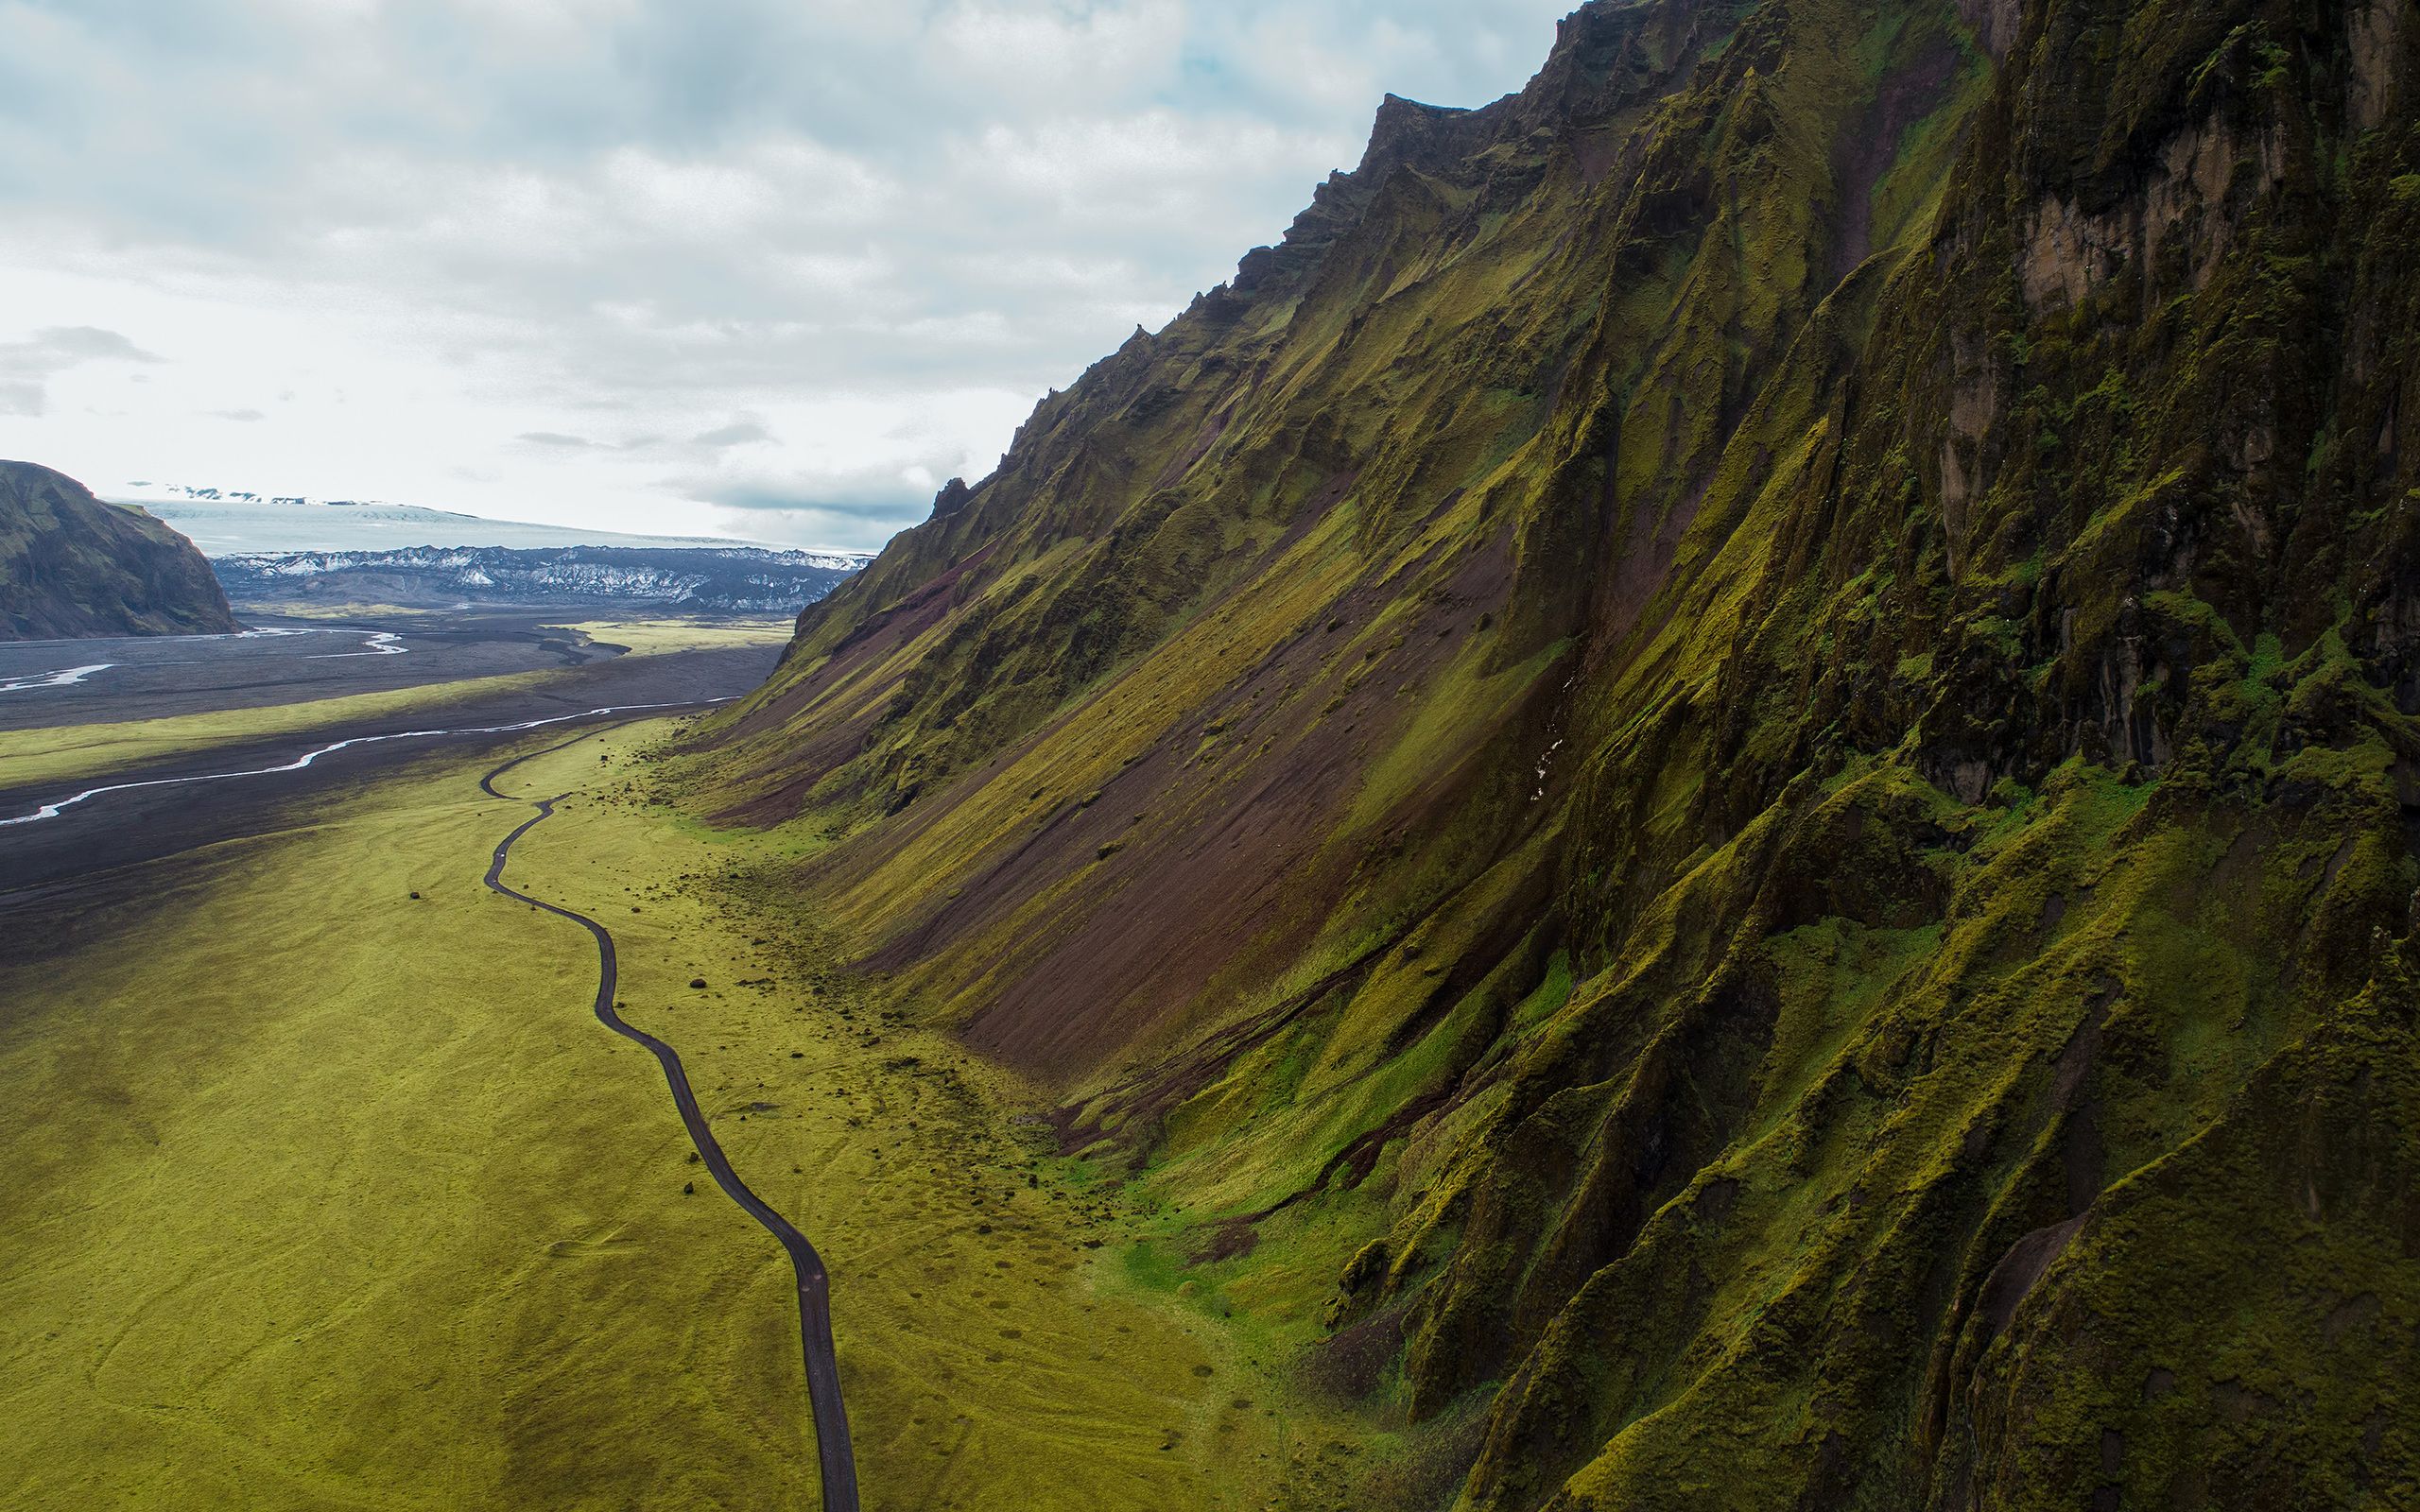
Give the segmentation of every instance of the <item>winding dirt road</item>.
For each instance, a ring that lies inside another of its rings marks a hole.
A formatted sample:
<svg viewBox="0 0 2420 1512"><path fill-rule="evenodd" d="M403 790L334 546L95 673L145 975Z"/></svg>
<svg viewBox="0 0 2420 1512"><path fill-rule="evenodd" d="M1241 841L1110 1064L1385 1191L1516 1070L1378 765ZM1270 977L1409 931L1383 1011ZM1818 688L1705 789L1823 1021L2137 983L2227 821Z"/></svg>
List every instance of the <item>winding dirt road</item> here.
<svg viewBox="0 0 2420 1512"><path fill-rule="evenodd" d="M493 785L495 780L520 764L590 738L594 730L574 740L511 759L481 778L479 786L493 798L534 804L538 812L499 842L484 880L490 889L579 924L595 938L599 954L599 981L594 1013L609 1029L648 1049L659 1062L695 1149L724 1193L778 1240L789 1257L795 1275L806 1383L817 1441L824 1512L859 1512L853 1450L839 1383L831 1323L828 1274L818 1253L803 1233L750 1189L734 1171L702 1115L678 1054L666 1043L629 1024L616 1013L617 962L614 942L609 931L590 917L524 894L501 881L511 844L550 816L561 797L532 800L503 794Z"/></svg>

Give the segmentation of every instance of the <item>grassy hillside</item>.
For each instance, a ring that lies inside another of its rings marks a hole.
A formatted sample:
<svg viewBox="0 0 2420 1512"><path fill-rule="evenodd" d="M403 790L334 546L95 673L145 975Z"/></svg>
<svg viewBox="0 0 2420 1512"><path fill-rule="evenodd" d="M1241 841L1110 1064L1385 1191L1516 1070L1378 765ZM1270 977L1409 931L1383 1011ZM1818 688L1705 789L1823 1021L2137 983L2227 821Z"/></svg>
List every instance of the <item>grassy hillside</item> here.
<svg viewBox="0 0 2420 1512"><path fill-rule="evenodd" d="M1475 113L1387 102L1364 160L1230 283L1043 403L994 475L948 491L859 578L808 612L775 680L700 732L679 773L699 802L787 840L793 902L856 958L867 991L1031 1077L1069 1158L1157 1207L1161 1228L1131 1263L1261 1328L1304 1380L1419 1447L1371 1470L1342 1504L1597 1507L2394 1505L2420 1496L2420 1230L2411 816L2420 809L2420 24L2392 0L1766 0L1583 7L1527 91Z"/></svg>
<svg viewBox="0 0 2420 1512"><path fill-rule="evenodd" d="M100 503L80 484L47 468L26 462L0 462L0 638L35 640L113 635L228 633L239 628L209 564L187 539L138 509Z"/></svg>

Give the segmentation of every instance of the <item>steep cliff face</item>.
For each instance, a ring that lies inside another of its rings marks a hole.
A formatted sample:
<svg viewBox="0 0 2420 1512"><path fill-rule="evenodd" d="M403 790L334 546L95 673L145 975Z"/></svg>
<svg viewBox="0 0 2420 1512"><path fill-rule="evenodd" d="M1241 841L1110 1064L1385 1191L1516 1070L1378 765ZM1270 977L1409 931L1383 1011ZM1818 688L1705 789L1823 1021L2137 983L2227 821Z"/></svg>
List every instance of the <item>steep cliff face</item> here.
<svg viewBox="0 0 2420 1512"><path fill-rule="evenodd" d="M34 463L0 461L0 639L43 639L95 636L232 632L239 627L207 562L188 540L139 510L103 504L74 479Z"/></svg>
<svg viewBox="0 0 2420 1512"><path fill-rule="evenodd" d="M2420 1491L2420 1104L2412 920L2419 806L2420 26L2402 0L2020 0L1973 4L1683 1L1582 9L1530 89L1478 112L1387 102L1361 167L1329 180L1282 246L1042 405L1000 467L804 617L782 674L713 729L693 762L734 813L829 837L791 881L900 1004L945 1020L1052 1091L1064 1143L1167 1204L1170 1255L1300 1354L1306 1382L1412 1425L1419 1449L1370 1471L1369 1498L1491 1507L2398 1504Z"/></svg>

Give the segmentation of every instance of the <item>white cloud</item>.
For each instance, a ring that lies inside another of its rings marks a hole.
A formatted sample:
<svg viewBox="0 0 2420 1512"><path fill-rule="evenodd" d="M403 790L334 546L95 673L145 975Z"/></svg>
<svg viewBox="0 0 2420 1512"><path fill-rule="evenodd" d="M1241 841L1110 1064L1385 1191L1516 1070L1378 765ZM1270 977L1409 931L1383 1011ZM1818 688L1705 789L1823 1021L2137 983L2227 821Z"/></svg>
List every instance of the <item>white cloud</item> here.
<svg viewBox="0 0 2420 1512"><path fill-rule="evenodd" d="M933 21L923 62L942 84L1012 103L1025 113L1116 111L1171 86L1179 76L1187 26L1186 8L1170 0L1105 6L1086 10L1065 10L1032 4L960 3L949 6Z"/></svg>
<svg viewBox="0 0 2420 1512"><path fill-rule="evenodd" d="M729 423L699 434L691 438L692 444L713 448L724 448L774 441L773 435L761 422L752 419L739 418Z"/></svg>
<svg viewBox="0 0 2420 1512"><path fill-rule="evenodd" d="M67 326L43 328L17 341L0 342L0 415L32 418L43 415L49 408L48 387L53 379L89 363L147 364L161 360L116 331L92 326Z"/></svg>
<svg viewBox="0 0 2420 1512"><path fill-rule="evenodd" d="M1544 58L1560 4L1508 0L1478 14L1441 0L0 0L0 453L47 459L105 489L137 476L437 506L624 529L728 529L860 546L922 515L941 479L984 472L1036 398L1143 325L1157 326L1288 222L1321 177L1356 160L1381 91L1473 105L1517 85Z"/></svg>

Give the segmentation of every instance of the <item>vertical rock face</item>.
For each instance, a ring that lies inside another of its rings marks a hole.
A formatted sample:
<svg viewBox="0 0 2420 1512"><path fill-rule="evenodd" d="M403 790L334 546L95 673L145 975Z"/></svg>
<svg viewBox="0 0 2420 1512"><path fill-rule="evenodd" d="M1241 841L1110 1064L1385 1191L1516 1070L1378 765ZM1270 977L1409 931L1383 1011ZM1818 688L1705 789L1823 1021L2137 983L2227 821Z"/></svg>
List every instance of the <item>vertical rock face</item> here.
<svg viewBox="0 0 2420 1512"><path fill-rule="evenodd" d="M182 536L139 510L101 503L74 479L37 464L0 460L0 640L156 634L225 633L238 628L220 586L200 553Z"/></svg>
<svg viewBox="0 0 2420 1512"><path fill-rule="evenodd" d="M1360 1504L1566 1507L2391 1505L2420 1499L2420 1055L2413 901L2420 871L2420 24L2380 0L1682 0L1582 9L1528 90L1474 112L1387 102L1360 168L1329 180L1280 247L1040 406L999 468L807 614L775 681L713 727L693 760L738 815L829 833L794 881L884 988L1050 1088L1068 1146L1121 1161L1201 1233L1200 1280L1304 1342L1305 1375L1412 1422L1418 1453L1371 1471Z"/></svg>

